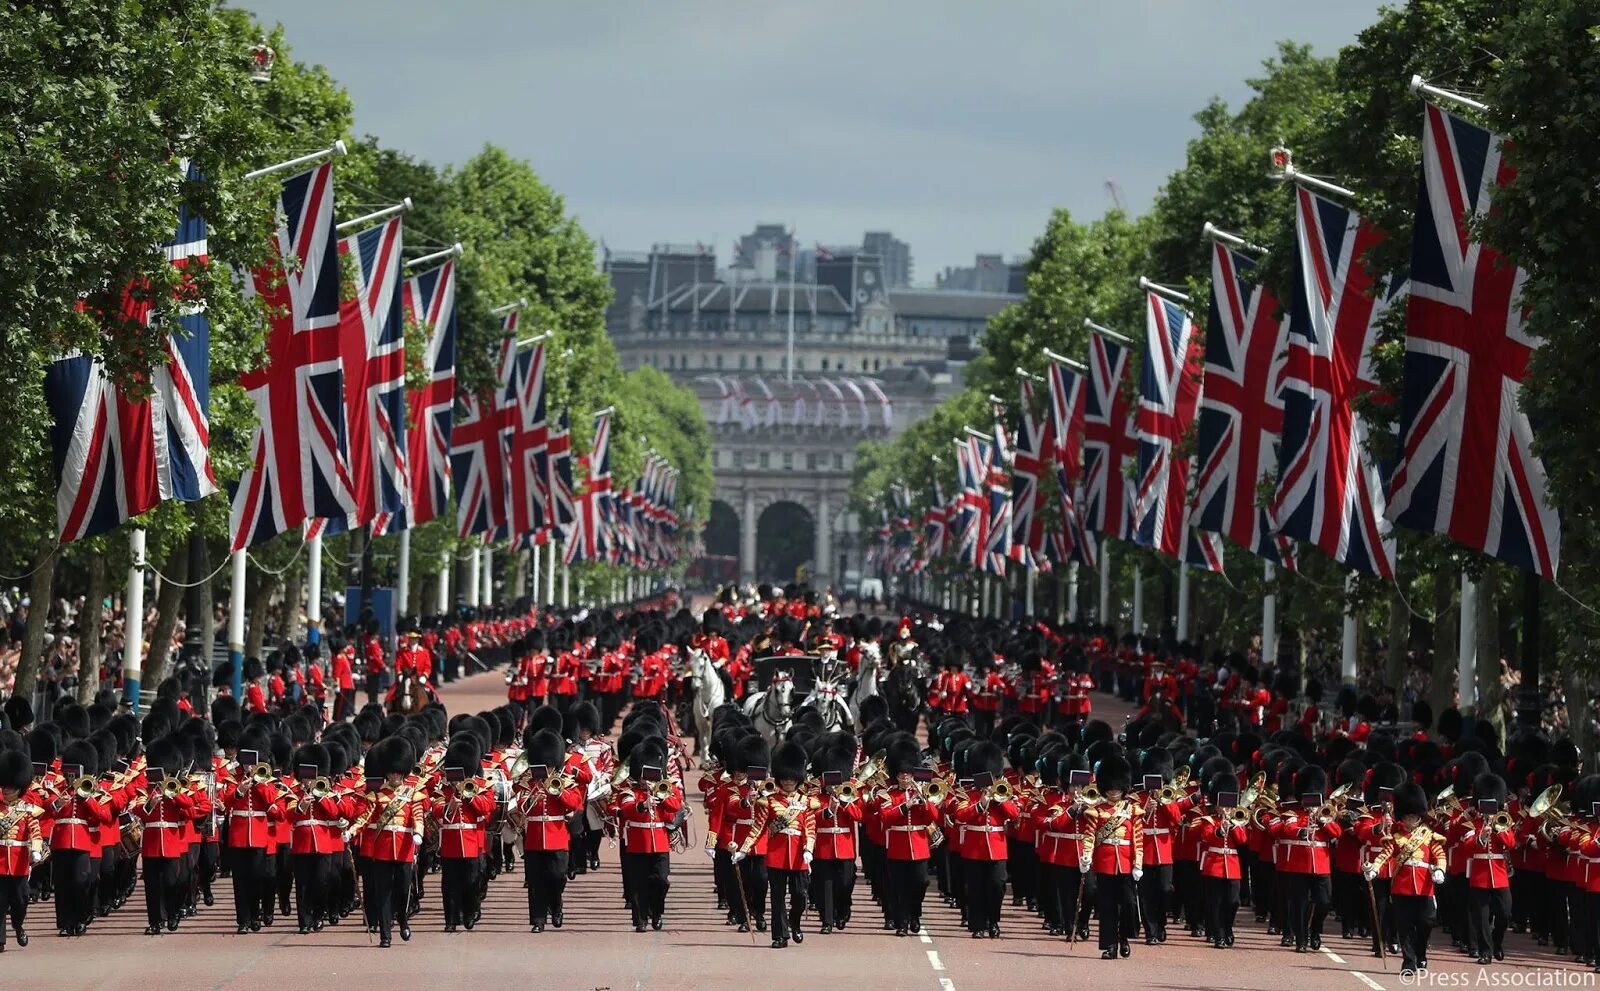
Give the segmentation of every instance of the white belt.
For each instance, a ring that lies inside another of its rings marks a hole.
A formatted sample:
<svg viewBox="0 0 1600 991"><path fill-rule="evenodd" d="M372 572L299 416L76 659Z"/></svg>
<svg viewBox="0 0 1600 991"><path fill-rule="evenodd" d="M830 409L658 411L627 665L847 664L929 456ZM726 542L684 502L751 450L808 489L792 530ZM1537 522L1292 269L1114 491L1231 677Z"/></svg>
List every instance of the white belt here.
<svg viewBox="0 0 1600 991"><path fill-rule="evenodd" d="M894 832L914 832L926 830L927 826L917 825L895 825L887 827L887 831Z"/></svg>
<svg viewBox="0 0 1600 991"><path fill-rule="evenodd" d="M61 818L55 820L55 825L78 825L87 827L89 825L87 821L80 818Z"/></svg>
<svg viewBox="0 0 1600 991"><path fill-rule="evenodd" d="M1408 860L1400 864L1401 867L1431 869L1434 865L1432 863L1414 860Z"/></svg>
<svg viewBox="0 0 1600 991"><path fill-rule="evenodd" d="M981 832L985 833L1002 832L1005 830L1005 826L993 825L986 826L962 826L962 830Z"/></svg>
<svg viewBox="0 0 1600 991"><path fill-rule="evenodd" d="M1126 840L1104 840L1102 841L1096 841L1097 845L1118 846L1130 846L1132 841Z"/></svg>
<svg viewBox="0 0 1600 991"><path fill-rule="evenodd" d="M802 831L793 829L785 829L778 831L778 835L798 837L803 836Z"/></svg>
<svg viewBox="0 0 1600 991"><path fill-rule="evenodd" d="M1325 849L1330 845L1324 841L1296 840L1281 840L1280 842L1290 846L1299 846L1317 849Z"/></svg>
<svg viewBox="0 0 1600 991"><path fill-rule="evenodd" d="M1142 831L1143 836L1150 836L1167 835L1171 832L1169 828L1147 828Z"/></svg>
<svg viewBox="0 0 1600 991"><path fill-rule="evenodd" d="M666 824L659 822L630 822L625 823L628 827L635 828L662 829L666 829Z"/></svg>
<svg viewBox="0 0 1600 991"><path fill-rule="evenodd" d="M231 811L227 814L231 817L257 817L266 818L266 811Z"/></svg>
<svg viewBox="0 0 1600 991"><path fill-rule="evenodd" d="M26 847L30 845L29 841L21 840L4 839L0 841L0 847Z"/></svg>
<svg viewBox="0 0 1600 991"><path fill-rule="evenodd" d="M379 827L380 831L387 831L401 833L415 833L414 827L403 825L388 825Z"/></svg>
<svg viewBox="0 0 1600 991"><path fill-rule="evenodd" d="M1478 854L1471 854L1468 859L1474 861L1479 860L1500 861L1506 859L1505 855L1500 853L1482 853Z"/></svg>
<svg viewBox="0 0 1600 991"><path fill-rule="evenodd" d="M439 825L441 830L459 831L464 830L472 830L477 828L476 824L470 823L446 823Z"/></svg>
<svg viewBox="0 0 1600 991"><path fill-rule="evenodd" d="M847 827L819 827L816 831L820 834L849 834L852 830Z"/></svg>
<svg viewBox="0 0 1600 991"><path fill-rule="evenodd" d="M1078 833L1073 833L1046 831L1043 835L1048 838L1072 840L1080 840L1084 839L1084 834Z"/></svg>
<svg viewBox="0 0 1600 991"><path fill-rule="evenodd" d="M181 828L183 823L163 821L152 821L144 824L146 829L157 828L170 828L172 829Z"/></svg>
<svg viewBox="0 0 1600 991"><path fill-rule="evenodd" d="M1237 855L1238 849L1231 847L1206 847L1204 852L1222 855Z"/></svg>
<svg viewBox="0 0 1600 991"><path fill-rule="evenodd" d="M734 822L735 825L753 825L753 819L736 819Z"/></svg>
<svg viewBox="0 0 1600 991"><path fill-rule="evenodd" d="M566 820L566 816L558 816L541 815L537 816L530 816L525 820L530 823L540 822L538 823L563 822Z"/></svg>
<svg viewBox="0 0 1600 991"><path fill-rule="evenodd" d="M341 822L316 819L305 819L293 824L297 827L312 827L316 826L337 828L341 826Z"/></svg>

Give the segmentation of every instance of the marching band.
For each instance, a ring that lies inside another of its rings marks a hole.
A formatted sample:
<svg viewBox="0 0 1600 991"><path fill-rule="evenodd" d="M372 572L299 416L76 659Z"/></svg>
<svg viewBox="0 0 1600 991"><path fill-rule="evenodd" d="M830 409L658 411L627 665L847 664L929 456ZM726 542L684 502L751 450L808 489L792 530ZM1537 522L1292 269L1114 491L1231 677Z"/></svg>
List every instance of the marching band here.
<svg viewBox="0 0 1600 991"><path fill-rule="evenodd" d="M810 916L823 936L860 928L869 899L896 937L918 933L930 895L955 908L974 940L1035 924L1070 948L1096 930L1101 958L1115 961L1186 936L1221 951L1234 948L1236 914L1246 909L1291 951L1316 952L1338 932L1342 949L1396 957L1406 972L1428 968L1436 927L1478 964L1503 959L1508 930L1593 966L1600 939L1600 776L1585 773L1570 742L1519 733L1502 747L1488 726L1418 707L1404 730L1365 699L1340 697L1328 719L1313 711L1322 689L1310 684L1305 707L1237 655L1197 664L1184 644L1156 652L1107 630L974 620L929 613L894 624L831 615L813 595L772 593L753 604L727 596L698 620L686 611L527 616L471 646L507 661L507 704L451 717L430 682L461 631L410 631L396 664L429 689L415 712L372 702L354 710L347 667L334 666L333 695L258 706L219 694L203 716L179 693L165 689L145 717L68 704L36 726L25 704L9 701L0 741L0 915L20 948L30 907L52 901L57 935L80 937L142 887L150 936L173 932L212 901L218 874L230 877L236 933L245 937L293 916L300 934L363 923L383 948L408 939L435 874L444 932L474 929L493 880L522 868L530 933L563 928L567 884L599 867L603 839L614 841L630 923L640 933L664 928L673 854L694 842L685 774L690 762L674 710L695 689L679 660L699 650L731 690L712 714L709 753L698 778L718 908L736 932L769 932L773 949L804 943ZM759 657L796 652L811 643L858 679L910 679L912 702L862 694L839 725L802 706L781 736L762 730L738 700L764 687L750 680ZM1092 716L1092 691L1112 691L1141 705L1121 731Z"/></svg>

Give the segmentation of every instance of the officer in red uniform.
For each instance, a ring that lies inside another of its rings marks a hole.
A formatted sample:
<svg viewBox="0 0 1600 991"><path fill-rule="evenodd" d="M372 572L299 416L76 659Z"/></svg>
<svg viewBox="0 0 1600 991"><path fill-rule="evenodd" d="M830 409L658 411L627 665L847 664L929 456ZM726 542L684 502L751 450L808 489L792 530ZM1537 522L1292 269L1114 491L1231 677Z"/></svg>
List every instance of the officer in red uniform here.
<svg viewBox="0 0 1600 991"><path fill-rule="evenodd" d="M1170 751L1158 748L1148 751L1141 766L1141 775L1145 786L1140 797L1140 809L1143 819L1143 876L1137 886L1147 945L1165 942L1168 900L1174 871L1174 842L1186 812L1194 802L1186 794L1164 803L1160 798L1159 791L1170 784L1173 768Z"/></svg>
<svg viewBox="0 0 1600 991"><path fill-rule="evenodd" d="M1292 936L1297 953L1320 950L1323 923L1331 904L1332 847L1342 834L1343 827L1336 819L1323 815L1320 809L1327 794L1327 775L1319 766L1309 766L1296 773L1294 783L1301 807L1279 818L1270 831L1273 838L1284 843L1284 852L1277 869L1279 881L1286 889L1284 901L1288 917L1287 935Z"/></svg>
<svg viewBox="0 0 1600 991"><path fill-rule="evenodd" d="M773 753L771 773L778 789L772 794L757 799L753 808L751 833L733 856L735 863L743 860L753 850L758 837L765 837L773 949L786 948L791 937L798 944L805 938L799 924L805 907L806 877L813 861L816 838L815 808L810 797L798 789L806 776L807 757L804 748L791 741L780 745Z"/></svg>
<svg viewBox="0 0 1600 991"><path fill-rule="evenodd" d="M387 669L382 646L374 624L361 632L361 652L365 662L366 688L369 703L377 703L382 687L382 679Z"/></svg>
<svg viewBox="0 0 1600 991"><path fill-rule="evenodd" d="M442 766L444 774L429 802L429 817L439 835L438 858L441 870L441 894L445 932L454 933L460 925L471 931L481 916L482 871L487 849L487 824L494 811L495 795L479 772L483 769L481 743L469 733L457 737L446 749Z"/></svg>
<svg viewBox="0 0 1600 991"><path fill-rule="evenodd" d="M565 743L559 734L545 728L533 734L523 755L528 770L516 781L510 816L514 824L520 824L524 838L524 859L528 890L528 907L531 932L543 932L547 921L558 929L564 924L564 890L568 880L571 839L568 828L568 817L583 807L585 792L583 785L566 771Z"/></svg>
<svg viewBox="0 0 1600 991"><path fill-rule="evenodd" d="M1004 751L995 743L984 741L973 746L967 756L967 767L974 779L965 796L952 802L951 816L957 828L959 860L964 865L967 925L972 938L999 938L1001 913L1007 878L1007 827L1022 815L1018 802L1014 797L998 798L991 793L995 785L1004 782Z"/></svg>
<svg viewBox="0 0 1600 991"><path fill-rule="evenodd" d="M885 765L893 785L876 801L885 833L885 883L890 915L897 936L904 937L921 928L921 911L927 883L932 833L942 825L937 810L925 800L914 775L923 765L920 751L912 737L899 736L886 748Z"/></svg>
<svg viewBox="0 0 1600 991"><path fill-rule="evenodd" d="M355 695L354 668L356 661L356 652L354 644L346 644L334 656L331 663L333 680L336 692L333 720L337 722L345 720L354 714L354 699Z"/></svg>
<svg viewBox="0 0 1600 991"><path fill-rule="evenodd" d="M424 685L431 684L433 660L431 652L421 644L421 632L413 628L406 632L403 644L397 653L395 667L397 677L404 674L414 674Z"/></svg>
<svg viewBox="0 0 1600 991"><path fill-rule="evenodd" d="M177 929L183 906L189 843L185 836L188 824L210 811L203 792L197 800L184 783L185 756L175 740L163 738L150 742L146 755L146 794L134 802L130 810L143 824L141 846L148 924L145 931L148 936ZM167 779L179 784L169 796Z"/></svg>
<svg viewBox="0 0 1600 991"><path fill-rule="evenodd" d="M1436 916L1434 896L1436 886L1444 881L1446 853L1442 838L1422 822L1428 810L1426 796L1419 785L1407 782L1396 789L1394 802L1395 832L1384 838L1382 849L1364 871L1369 878L1391 861L1396 865L1391 894L1397 937L1402 953L1402 977L1413 977L1419 969L1426 968L1428 943Z"/></svg>
<svg viewBox="0 0 1600 991"><path fill-rule="evenodd" d="M1000 708L1008 687L1004 676L998 671L994 659L980 656L975 663L974 681L969 690L970 705L975 730L980 736L989 737L999 716Z"/></svg>
<svg viewBox="0 0 1600 991"><path fill-rule="evenodd" d="M9 824L0 834L0 952L4 952L8 920L19 947L27 947L29 938L24 928L29 901L28 881L32 869L43 861L42 809L31 801L28 792L33 780L33 770L28 753L17 750L0 751L0 824ZM8 701L8 713L13 710Z"/></svg>
<svg viewBox="0 0 1600 991"><path fill-rule="evenodd" d="M850 917L855 879L856 827L863 819L863 800L859 794L847 799L841 792L841 787L852 774L856 746L855 738L841 734L830 738L813 760L821 785L814 801L816 833L812 874L821 935L844 928Z"/></svg>
<svg viewBox="0 0 1600 991"><path fill-rule="evenodd" d="M1487 772L1477 776L1472 783L1473 806L1468 815L1467 828L1459 844L1467 861L1469 948L1475 950L1479 965L1504 959L1504 936L1511 914L1510 876L1507 855L1518 844L1513 820L1508 813L1502 823L1495 822L1496 815L1507 811L1507 786L1498 774ZM1584 830L1567 830L1568 834L1588 832ZM1585 856L1594 856L1593 851L1580 851Z"/></svg>
<svg viewBox="0 0 1600 991"><path fill-rule="evenodd" d="M270 904L269 875L266 859L275 847L272 838L273 825L285 819L285 793L270 769L271 743L264 733L252 730L239 737L237 778L223 786L220 800L226 811L226 832L224 856L233 880L237 933L259 932L264 922L263 904ZM267 765L260 779L254 775L257 765Z"/></svg>
<svg viewBox="0 0 1600 991"><path fill-rule="evenodd" d="M1126 798L1131 784L1131 767L1124 758L1114 754L1103 758L1095 770L1095 783L1102 797L1101 803L1084 809L1082 830L1087 837L1080 861L1081 870L1094 871L1100 924L1099 941L1103 959L1127 958L1131 952L1129 940L1137 925L1136 885L1143 876L1143 817L1138 806Z"/></svg>
<svg viewBox="0 0 1600 991"><path fill-rule="evenodd" d="M416 749L403 737L390 737L376 742L366 756L365 768L369 778L382 777L381 785L361 798L361 809L346 834L366 832L366 852L368 872L366 901L374 907L382 949L392 946L392 930L397 921L403 942L412 936L407 913L411 886L411 874L422 842L428 801L421 785L407 779L417 761Z"/></svg>
<svg viewBox="0 0 1600 991"><path fill-rule="evenodd" d="M331 757L327 748L320 744L307 744L294 754L294 794L287 797L286 815L290 824L290 859L294 878L299 934L321 930L329 921L337 919L339 907L331 896L336 891L337 861L346 848L341 833L354 811L354 800L340 795L331 781Z"/></svg>
<svg viewBox="0 0 1600 991"><path fill-rule="evenodd" d="M621 837L622 864L635 932L662 929L666 896L670 883L670 852L669 829L683 805L683 796L677 785L666 779L667 753L664 743L654 738L635 745L628 755L629 779L615 795L614 809Z"/></svg>
<svg viewBox="0 0 1600 991"><path fill-rule="evenodd" d="M1208 804L1198 822L1200 846L1199 869L1202 880L1207 916L1207 939L1214 948L1225 949L1234 946L1234 922L1240 899L1241 853L1248 841L1247 827L1230 816L1238 802L1237 779L1231 771L1214 773L1203 785Z"/></svg>
<svg viewBox="0 0 1600 991"><path fill-rule="evenodd" d="M93 744L80 740L68 745L61 754L63 779L51 795L45 809L50 820L51 869L59 935L79 936L85 932L93 914L94 875L92 862L100 853L95 831L115 821L111 797L96 782L87 788L88 795L80 795L75 783L81 778L97 778L99 771L100 754Z"/></svg>

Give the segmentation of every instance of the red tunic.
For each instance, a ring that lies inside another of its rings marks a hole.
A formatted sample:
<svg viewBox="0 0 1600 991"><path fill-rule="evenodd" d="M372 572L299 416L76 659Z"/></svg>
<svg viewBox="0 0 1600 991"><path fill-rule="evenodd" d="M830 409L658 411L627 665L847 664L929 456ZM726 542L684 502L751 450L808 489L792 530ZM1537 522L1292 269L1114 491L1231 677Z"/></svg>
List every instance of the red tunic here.
<svg viewBox="0 0 1600 991"><path fill-rule="evenodd" d="M682 806L682 794L674 787L672 794L660 801L652 801L652 793L647 787L629 786L622 790L616 803L616 813L622 837L622 850L628 853L664 854L669 852L670 846L667 827Z"/></svg>
<svg viewBox="0 0 1600 991"><path fill-rule="evenodd" d="M226 845L231 848L250 848L265 849L271 846L272 823L283 821L285 816L281 790L277 782L257 783L248 779L241 784L228 784L222 794L222 803L227 811L227 834Z"/></svg>
<svg viewBox="0 0 1600 991"><path fill-rule="evenodd" d="M486 847L486 824L494 812L495 795L479 781L481 790L471 801L461 801L451 793L443 794L432 802L429 811L429 818L439 825L439 857L447 859L474 859L482 855Z"/></svg>
<svg viewBox="0 0 1600 991"><path fill-rule="evenodd" d="M42 853L43 833L40 822L41 809L24 794L15 803L0 799L0 820L15 815L15 819L9 829L0 834L0 876L11 877L24 877L30 874L32 866L31 859L34 854Z"/></svg>
<svg viewBox="0 0 1600 991"><path fill-rule="evenodd" d="M788 796L779 793L758 801L753 810L754 825L752 834L741 846L741 850L748 854L754 846L758 835L766 838L766 864L769 869L786 870L806 870L804 855L812 851L816 840L814 815L809 797L798 792Z"/></svg>
<svg viewBox="0 0 1600 991"><path fill-rule="evenodd" d="M145 858L177 858L188 851L191 841L188 835L192 828L192 822L209 811L200 808L193 793L181 792L174 798L167 798L158 790L153 797L153 801L134 803L131 813L144 824L140 850ZM210 806L202 794L200 800Z"/></svg>
<svg viewBox="0 0 1600 991"><path fill-rule="evenodd" d="M896 787L888 790L879 802L881 821L884 827L887 858L893 860L927 860L931 854L930 827L936 828L940 825L937 811L921 798L919 791Z"/></svg>
<svg viewBox="0 0 1600 991"><path fill-rule="evenodd" d="M1007 824L1021 815L1017 802L1010 800L999 802L976 799L970 797L954 804L951 817L957 826L957 850L961 859L983 861L1002 861L1008 858L1008 850L1006 832Z"/></svg>
<svg viewBox="0 0 1600 991"><path fill-rule="evenodd" d="M1198 830L1201 843L1199 864L1202 876L1223 879L1237 880L1241 878L1239 852L1247 843L1247 830L1245 826L1235 826L1225 820L1209 820L1199 823Z"/></svg>
<svg viewBox="0 0 1600 991"><path fill-rule="evenodd" d="M1283 854L1278 864L1278 870L1294 873L1331 874L1331 846L1341 835L1344 828L1335 820L1315 827L1311 826L1311 814L1302 810L1282 817L1271 829L1272 836L1283 843Z"/></svg>
<svg viewBox="0 0 1600 991"><path fill-rule="evenodd" d="M860 799L847 803L841 802L837 796L824 792L816 797L815 834L814 854L816 859L854 861L856 854L856 824L862 821L864 805Z"/></svg>
<svg viewBox="0 0 1600 991"><path fill-rule="evenodd" d="M1138 808L1126 800L1113 807L1105 804L1089 807L1084 813L1084 832L1091 835L1091 869L1097 874L1126 874L1143 866L1143 818Z"/></svg>
<svg viewBox="0 0 1600 991"><path fill-rule="evenodd" d="M568 817L583 807L585 793L582 786L577 785L564 789L557 795L551 796L545 784L537 782L530 787L519 788L514 800L516 811L526 817L524 828L524 850L539 852L570 850Z"/></svg>

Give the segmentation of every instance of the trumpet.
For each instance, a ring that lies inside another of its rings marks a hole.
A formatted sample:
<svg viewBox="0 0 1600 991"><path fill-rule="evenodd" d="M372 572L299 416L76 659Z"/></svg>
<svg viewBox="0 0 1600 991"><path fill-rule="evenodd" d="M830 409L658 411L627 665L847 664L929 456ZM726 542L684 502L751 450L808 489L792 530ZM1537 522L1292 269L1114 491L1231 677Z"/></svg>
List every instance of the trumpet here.
<svg viewBox="0 0 1600 991"><path fill-rule="evenodd" d="M1248 826L1251 822L1251 814L1249 810L1241 807L1235 807L1228 810L1226 816L1231 826L1238 827Z"/></svg>
<svg viewBox="0 0 1600 991"><path fill-rule="evenodd" d="M854 781L847 781L842 783L835 788L835 794L841 803L848 804L856 801L860 794L859 789Z"/></svg>
<svg viewBox="0 0 1600 991"><path fill-rule="evenodd" d="M1088 806L1097 805L1102 803L1104 799L1096 786L1092 784L1083 787L1079 794L1078 801L1082 804Z"/></svg>
<svg viewBox="0 0 1600 991"><path fill-rule="evenodd" d="M162 796L168 799L175 799L183 792L183 782L178 778L169 776L163 780L161 787Z"/></svg>
<svg viewBox="0 0 1600 991"><path fill-rule="evenodd" d="M1165 805L1178 801L1182 796L1180 788L1175 784L1168 784L1159 789L1156 795L1158 804Z"/></svg>
<svg viewBox="0 0 1600 991"><path fill-rule="evenodd" d="M1496 832L1501 832L1512 829L1513 824L1513 819L1509 812L1503 809L1495 813L1495 814L1489 821L1489 828Z"/></svg>
<svg viewBox="0 0 1600 991"><path fill-rule="evenodd" d="M331 795L333 790L333 784L328 776L319 776L311 781L307 791L306 797L319 801Z"/></svg>
<svg viewBox="0 0 1600 991"><path fill-rule="evenodd" d="M651 799L658 802L663 801L671 797L674 794L672 782L664 779L655 783L651 789Z"/></svg>
<svg viewBox="0 0 1600 991"><path fill-rule="evenodd" d="M920 788L922 798L929 803L939 803L949 796L952 787L947 782L939 778L934 778Z"/></svg>
<svg viewBox="0 0 1600 991"><path fill-rule="evenodd" d="M99 789L98 781L92 775L83 775L75 780L73 784L73 791L76 797L82 799L92 798Z"/></svg>
<svg viewBox="0 0 1600 991"><path fill-rule="evenodd" d="M1005 802L1013 798L1013 789L1008 781L1001 779L993 784L988 790L986 796L990 801L999 802Z"/></svg>
<svg viewBox="0 0 1600 991"><path fill-rule="evenodd" d="M479 785L475 780L468 779L456 786L456 791L457 795L462 801L473 801L482 790L483 786Z"/></svg>
<svg viewBox="0 0 1600 991"><path fill-rule="evenodd" d="M253 782L259 784L266 784L275 782L275 776L271 765L265 762L260 762L252 767L250 773L250 777Z"/></svg>
<svg viewBox="0 0 1600 991"><path fill-rule="evenodd" d="M564 772L556 775L548 780L546 788L548 794L552 796L558 796L563 792L576 785L576 780L573 775Z"/></svg>

